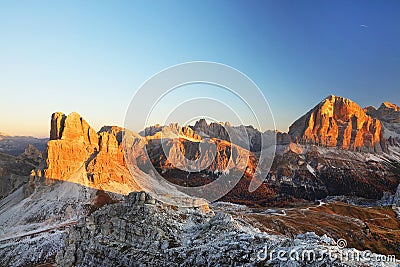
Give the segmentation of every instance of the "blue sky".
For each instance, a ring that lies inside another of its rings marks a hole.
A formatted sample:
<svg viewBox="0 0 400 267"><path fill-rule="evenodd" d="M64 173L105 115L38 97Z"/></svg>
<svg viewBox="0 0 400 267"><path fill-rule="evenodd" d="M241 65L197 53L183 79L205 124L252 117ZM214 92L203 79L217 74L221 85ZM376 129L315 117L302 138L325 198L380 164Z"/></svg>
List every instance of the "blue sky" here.
<svg viewBox="0 0 400 267"><path fill-rule="evenodd" d="M157 72L172 65L195 60L220 62L231 66L245 73L260 87L271 106L278 129L286 131L290 124L329 94L344 96L358 102L361 106L372 105L378 106L383 100L400 104L399 88L400 78L400 1L288 1L65 1L0 1L0 123L0 131L15 134L48 135L50 114L55 111L78 112L97 129L106 124L123 125L125 112L134 93L143 82Z"/></svg>

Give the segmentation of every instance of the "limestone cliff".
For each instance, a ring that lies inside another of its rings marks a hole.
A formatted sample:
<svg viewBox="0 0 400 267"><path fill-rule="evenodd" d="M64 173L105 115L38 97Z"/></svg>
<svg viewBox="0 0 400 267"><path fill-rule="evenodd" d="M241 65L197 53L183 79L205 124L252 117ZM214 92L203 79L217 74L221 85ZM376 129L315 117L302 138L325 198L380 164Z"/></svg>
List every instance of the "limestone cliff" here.
<svg viewBox="0 0 400 267"><path fill-rule="evenodd" d="M130 174L125 163L121 141L123 129L119 127L105 126L98 133L78 114L74 112L67 116L61 112L57 112L52 115L51 120L50 140L48 143L46 153L46 164L42 170L37 170L36 175L58 180L66 180L79 183L87 186L119 193L125 194L139 189L133 178Z"/></svg>
<svg viewBox="0 0 400 267"><path fill-rule="evenodd" d="M369 116L366 113L358 104L348 99L331 95L324 100L311 110L291 125L289 129L289 134L294 142L309 143L325 146L368 152L387 152L387 146L383 134L382 125L380 121Z"/></svg>

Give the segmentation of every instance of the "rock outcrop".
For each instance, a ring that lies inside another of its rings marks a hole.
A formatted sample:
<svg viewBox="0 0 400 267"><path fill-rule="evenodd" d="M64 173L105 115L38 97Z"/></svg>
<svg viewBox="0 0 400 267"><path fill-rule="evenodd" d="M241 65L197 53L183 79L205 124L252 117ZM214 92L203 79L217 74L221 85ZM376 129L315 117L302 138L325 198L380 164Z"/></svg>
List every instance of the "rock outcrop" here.
<svg viewBox="0 0 400 267"><path fill-rule="evenodd" d="M147 139L152 139L173 138L184 138L192 140L199 141L202 139L200 135L196 134L193 130L193 129L187 126L182 127L177 124L179 123L172 123L166 126L161 126L158 124L154 126L147 127L144 131L140 132L141 136L145 137Z"/></svg>
<svg viewBox="0 0 400 267"><path fill-rule="evenodd" d="M257 152L261 150L263 135L259 130L250 125L248 126L232 126L229 122L221 123L217 123L213 122L208 124L205 119L201 119L196 122L194 126L191 126L192 129L201 136L206 137L216 138L230 142L234 144L242 147L248 149L253 152Z"/></svg>
<svg viewBox="0 0 400 267"><path fill-rule="evenodd" d="M289 129L289 134L293 141L301 143L309 143L318 145L358 151L373 152L387 152L387 146L383 134L382 125L380 121L369 116L366 113L361 107L354 102L348 99L331 95L324 100L311 110L291 125Z"/></svg>
<svg viewBox="0 0 400 267"><path fill-rule="evenodd" d="M58 180L66 180L83 184L84 185L113 192L125 194L139 189L128 169L125 163L121 140L123 131L121 127L107 126L103 127L98 133L78 114L74 112L67 116L61 112L57 112L52 115L51 120L50 141L48 142L46 154L46 164L43 168L36 171L36 175Z"/></svg>
<svg viewBox="0 0 400 267"><path fill-rule="evenodd" d="M171 139L162 144L159 139L149 141L147 148L150 157L154 165L164 171L175 168L183 169L187 169L188 172L196 172L199 170L205 170L210 173L227 171L235 169L242 171L254 172L256 161L254 155L250 152L238 146L225 141L216 139L199 142L194 142L189 140L176 138L177 139Z"/></svg>
<svg viewBox="0 0 400 267"><path fill-rule="evenodd" d="M377 111L377 113L376 117L383 121L393 123L400 123L400 107L395 104L388 102L383 102Z"/></svg>
<svg viewBox="0 0 400 267"><path fill-rule="evenodd" d="M394 193L393 204L394 204L398 207L400 208L400 183L397 188L395 195Z"/></svg>
<svg viewBox="0 0 400 267"><path fill-rule="evenodd" d="M378 262L373 260L380 256L371 253L369 261L362 259L361 263L354 258L342 259L338 254L345 253L358 252L354 249L344 248L340 251L336 250L336 242L326 235L319 236L312 232L295 235L293 239L280 235L275 235L262 232L249 223L240 215L240 220L228 213L219 211L205 214L197 209L177 209L157 203L149 203L150 196L143 194L128 195L123 202L106 206L85 218L81 218L68 234L61 249L56 256L56 262L58 266L210 266L359 266L375 266ZM312 261L307 257L294 256L289 260L283 260L276 256L278 251L284 255L303 255L304 251L331 252L318 254L318 261ZM254 218L247 221L254 223Z"/></svg>
<svg viewBox="0 0 400 267"><path fill-rule="evenodd" d="M382 122L384 130L384 135L387 141L388 145L394 146L400 144L400 107L396 105L389 102L385 102L377 109L371 106L364 109L368 115L374 118L378 119Z"/></svg>
<svg viewBox="0 0 400 267"><path fill-rule="evenodd" d="M0 200L16 190L20 187L28 182L32 169L37 168L42 158L42 154L36 148L31 145L29 145L22 154L17 157L10 155L0 153Z"/></svg>
<svg viewBox="0 0 400 267"><path fill-rule="evenodd" d="M262 132L250 125L246 126L242 125L238 126L232 126L230 122L221 123L223 122L216 123L214 122L209 123L204 119L200 119L192 126L181 127L176 123L165 126L156 125L148 127L139 134L148 138L161 138L161 136L168 137L172 137L171 133L173 133L177 136L193 140L201 140L213 138L224 140L249 150L252 152L259 152L262 148L262 144L265 147L275 145L276 141L275 138L276 132L272 130L267 130L266 132Z"/></svg>
<svg viewBox="0 0 400 267"><path fill-rule="evenodd" d="M155 266L171 266L240 265L257 261L257 252L263 248L264 241L270 244L281 242L268 239L267 235L252 229L248 230L241 224L233 219L231 215L222 213L206 215L199 210L180 209L176 210L158 203L149 203L150 196L144 193L140 195L129 195L124 202L108 206L94 213L86 219L82 220L72 229L66 240L64 249L58 253L56 259L58 266L133 266L140 265ZM138 200L138 196L144 200Z"/></svg>

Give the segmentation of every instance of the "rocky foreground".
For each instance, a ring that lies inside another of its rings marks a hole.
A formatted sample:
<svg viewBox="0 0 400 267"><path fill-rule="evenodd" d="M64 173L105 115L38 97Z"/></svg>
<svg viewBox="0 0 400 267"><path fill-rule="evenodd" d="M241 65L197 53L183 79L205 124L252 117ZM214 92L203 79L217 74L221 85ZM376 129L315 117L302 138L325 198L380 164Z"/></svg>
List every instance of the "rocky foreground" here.
<svg viewBox="0 0 400 267"><path fill-rule="evenodd" d="M339 259L342 254L360 253L353 249L339 249L336 242L325 235L320 237L312 232L298 235L293 239L278 235L270 235L260 231L242 220L236 220L228 213L211 211L207 213L198 209L179 209L156 202L149 195L140 192L130 194L121 203L105 206L91 215L78 221L66 237L64 245L61 251L57 253L56 261L59 266L165 266L255 266L268 265L291 266L343 266L344 262L348 266L381 266L379 262L374 260L358 260ZM268 254L273 250L288 254L294 250L299 256L285 262L273 255ZM306 250L313 251L319 255L314 259L300 255ZM374 253L371 258L379 258ZM388 262L387 266L396 264Z"/></svg>
<svg viewBox="0 0 400 267"><path fill-rule="evenodd" d="M35 266L41 264L49 264L57 266L240 266L397 266L393 258L349 248L339 248L337 242L323 233L316 234L311 230L318 230L321 225L312 228L310 223L306 223L307 217L311 220L310 213L301 213L301 209L284 211L258 210L251 210L247 207L229 203L215 203L209 208L180 208L162 203L143 192L134 192L125 197L119 195L103 192L65 181L58 181L49 185L37 184L33 192L17 191L0 202L1 221L0 248L0 266ZM359 228L360 221L355 214L333 214L330 208L332 215L329 220L333 225L337 222L342 224L337 226L348 232L353 231L357 235L366 229ZM318 222L318 216L325 216L323 211L316 207L314 222ZM346 229L341 226L354 223L354 229ZM310 252L315 253L314 258L301 254ZM362 255L356 259L347 257L346 255ZM276 257L279 250L286 258ZM396 195L388 199L392 204ZM329 227L325 227L325 232L329 234ZM300 227L296 234L296 224ZM283 232L283 228L292 233ZM302 216L306 219L303 223Z"/></svg>

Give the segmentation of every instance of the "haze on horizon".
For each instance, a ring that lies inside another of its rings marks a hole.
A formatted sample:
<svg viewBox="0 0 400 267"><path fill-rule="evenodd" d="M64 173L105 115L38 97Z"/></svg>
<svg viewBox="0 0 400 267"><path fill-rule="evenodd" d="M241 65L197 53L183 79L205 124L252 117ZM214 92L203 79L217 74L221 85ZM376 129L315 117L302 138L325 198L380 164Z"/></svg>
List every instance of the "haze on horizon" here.
<svg viewBox="0 0 400 267"><path fill-rule="evenodd" d="M0 97L1 116L0 132L16 135L48 136L50 115L57 110L68 114L73 111L79 112L97 131L102 125L116 125L123 126L125 113L134 93L145 80L167 67L185 62L198 60L218 62L234 67L248 76L260 87L271 107L278 130L287 131L290 124L327 96L332 94L352 99L362 106L378 106L385 101L400 104L399 88L400 82L400 2L396 1L342 1L274 1L234 2L224 1L180 2L176 1L145 3L137 1L121 1L115 2L99 1L37 2L25 1L0 3L0 31L2 38L0 45ZM250 120L243 124L253 124Z"/></svg>

